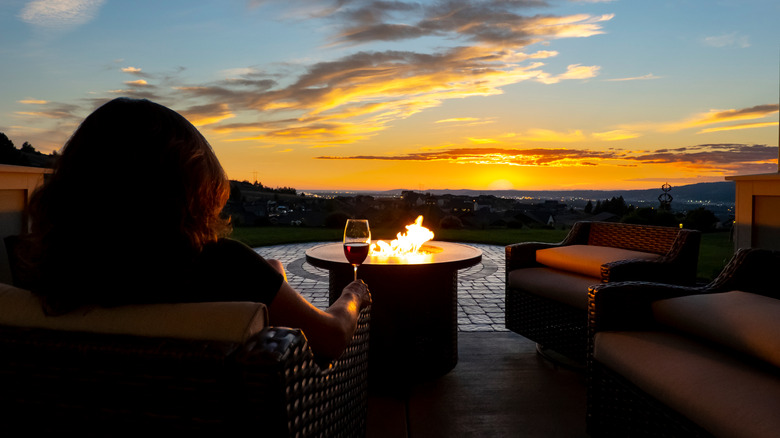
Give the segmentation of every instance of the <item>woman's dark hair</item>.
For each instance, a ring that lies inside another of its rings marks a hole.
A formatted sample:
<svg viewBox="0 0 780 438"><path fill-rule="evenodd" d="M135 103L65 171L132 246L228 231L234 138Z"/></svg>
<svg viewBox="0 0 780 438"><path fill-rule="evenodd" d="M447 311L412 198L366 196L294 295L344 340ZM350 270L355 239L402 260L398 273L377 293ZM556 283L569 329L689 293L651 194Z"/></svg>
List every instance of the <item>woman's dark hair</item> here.
<svg viewBox="0 0 780 438"><path fill-rule="evenodd" d="M229 230L228 222L219 215L229 195L229 181L210 145L195 127L175 111L147 100L117 98L101 106L85 119L65 145L52 175L31 198L29 212L31 229L22 246L21 260L27 286L46 299L51 308L63 310L82 304L110 304L123 294L135 295L140 303L155 289L175 286L173 277L185 274L181 268L208 243L215 241Z"/></svg>

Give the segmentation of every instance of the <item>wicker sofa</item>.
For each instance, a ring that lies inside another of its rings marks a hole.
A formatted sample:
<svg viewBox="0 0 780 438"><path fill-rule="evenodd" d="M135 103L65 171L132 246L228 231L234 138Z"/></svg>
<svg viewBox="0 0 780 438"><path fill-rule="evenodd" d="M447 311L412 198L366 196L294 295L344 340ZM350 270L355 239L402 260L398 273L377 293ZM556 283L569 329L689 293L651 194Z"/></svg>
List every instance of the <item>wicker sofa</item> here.
<svg viewBox="0 0 780 438"><path fill-rule="evenodd" d="M587 376L588 405L587 424L590 437L687 437L708 436L761 438L780 436L780 339L780 290L776 276L780 269L780 251L752 249L739 251L714 281L703 287L685 287L639 282L614 283L594 286L589 293L589 324L591 336Z"/></svg>
<svg viewBox="0 0 780 438"><path fill-rule="evenodd" d="M264 436L365 436L367 403L367 359L370 308L362 311L358 330L343 357L329 364L317 364L301 330L267 326L267 307L258 303L192 303L93 308L58 317L44 316L39 299L27 291L0 283L0 416L5 431L21 431L27 436L42 436L46 433L86 436L138 436L143 433L158 436L174 432L200 436L225 436L229 433L251 433Z"/></svg>
<svg viewBox="0 0 780 438"><path fill-rule="evenodd" d="M695 282L700 240L700 232L694 230L620 223L583 221L576 223L561 243L524 242L506 246L506 287L505 306L506 328L532 340L544 348L553 350L584 366L587 354L587 325L588 287L594 284L628 280L648 280L676 284L691 284Z"/></svg>

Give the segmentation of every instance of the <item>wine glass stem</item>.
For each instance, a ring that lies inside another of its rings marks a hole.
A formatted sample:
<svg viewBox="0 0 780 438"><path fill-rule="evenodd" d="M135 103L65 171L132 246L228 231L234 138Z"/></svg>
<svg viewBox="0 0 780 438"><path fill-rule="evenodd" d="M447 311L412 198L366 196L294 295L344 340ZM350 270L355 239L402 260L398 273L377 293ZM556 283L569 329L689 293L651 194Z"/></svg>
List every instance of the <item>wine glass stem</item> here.
<svg viewBox="0 0 780 438"><path fill-rule="evenodd" d="M357 278L357 271L358 267L357 265L353 265L354 271L354 279L356 282Z"/></svg>

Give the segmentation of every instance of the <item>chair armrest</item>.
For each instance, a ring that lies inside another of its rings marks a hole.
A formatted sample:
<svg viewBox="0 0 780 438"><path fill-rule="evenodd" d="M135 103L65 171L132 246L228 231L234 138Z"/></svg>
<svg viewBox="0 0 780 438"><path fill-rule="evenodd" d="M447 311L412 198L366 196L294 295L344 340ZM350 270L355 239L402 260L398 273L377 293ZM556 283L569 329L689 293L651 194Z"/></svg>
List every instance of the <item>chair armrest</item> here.
<svg viewBox="0 0 780 438"><path fill-rule="evenodd" d="M764 249L739 249L720 273L707 287L713 289L722 291L733 290L740 290L780 299L780 289L777 284L777 276L780 271L780 251Z"/></svg>
<svg viewBox="0 0 780 438"><path fill-rule="evenodd" d="M629 259L606 263L601 266L601 274L602 282L642 281L669 284L679 284L690 285L694 283L695 275L691 276L689 272L676 265L669 263L663 258L656 260ZM695 268L692 272L695 274Z"/></svg>
<svg viewBox="0 0 780 438"><path fill-rule="evenodd" d="M525 242L508 245L505 248L505 270L506 274L515 269L526 268L540 265L536 261L536 251L543 249L561 246L560 243Z"/></svg>
<svg viewBox="0 0 780 438"><path fill-rule="evenodd" d="M646 327L652 324L651 310L650 306L653 301L695 294L724 292L732 290L740 290L780 298L780 291L777 287L776 274L780 268L780 251L760 249L739 249L720 274L709 284L698 287L663 284L657 282L633 281L603 283L589 287L588 325L591 331L614 330L628 330ZM641 267L642 263L625 263Z"/></svg>
<svg viewBox="0 0 780 438"><path fill-rule="evenodd" d="M591 223L586 221L582 221L574 224L572 228L561 242L555 243L533 242L524 242L507 245L505 248L505 253L506 273L516 269L540 266L536 261L536 251L538 250L576 244L587 244Z"/></svg>
<svg viewBox="0 0 780 438"><path fill-rule="evenodd" d="M250 387L246 409L242 417L247 424L277 425L281 430L271 431L264 429L271 436L330 436L344 429L357 434L365 430L368 394L368 359L370 316L370 306L361 310L357 329L349 345L340 358L328 363L319 363L312 353L302 332L298 329L282 327L268 327L248 341L236 355L236 360L241 367L246 386ZM269 421L274 418L287 418L287 422ZM282 429L282 423L290 429ZM274 404L273 400L284 400ZM278 395L269 397L269 393Z"/></svg>
<svg viewBox="0 0 780 438"><path fill-rule="evenodd" d="M604 283L589 287L588 324L591 333L609 330L637 330L651 327L653 323L651 305L653 301L687 295L713 292L705 287L694 287L638 281L624 281L626 282Z"/></svg>

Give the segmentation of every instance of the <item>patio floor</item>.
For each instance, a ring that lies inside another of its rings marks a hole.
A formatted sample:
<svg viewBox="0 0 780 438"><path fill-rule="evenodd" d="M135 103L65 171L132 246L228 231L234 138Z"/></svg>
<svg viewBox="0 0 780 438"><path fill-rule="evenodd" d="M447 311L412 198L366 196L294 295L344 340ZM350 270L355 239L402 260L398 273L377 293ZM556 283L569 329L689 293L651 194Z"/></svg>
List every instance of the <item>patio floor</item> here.
<svg viewBox="0 0 780 438"><path fill-rule="evenodd" d="M406 391L390 394L371 394L369 401L368 438L427 437L585 437L585 414L586 404L584 374L556 367L536 354L534 342L504 329L504 246L475 245L484 252L482 264L458 272L458 339L459 361L453 370L438 379L418 385ZM304 256L305 250L321 242L255 248L262 256L281 260L287 269L289 283L316 305L325 308L328 303L328 272L306 264Z"/></svg>

